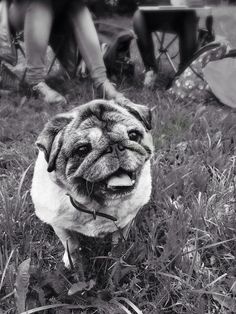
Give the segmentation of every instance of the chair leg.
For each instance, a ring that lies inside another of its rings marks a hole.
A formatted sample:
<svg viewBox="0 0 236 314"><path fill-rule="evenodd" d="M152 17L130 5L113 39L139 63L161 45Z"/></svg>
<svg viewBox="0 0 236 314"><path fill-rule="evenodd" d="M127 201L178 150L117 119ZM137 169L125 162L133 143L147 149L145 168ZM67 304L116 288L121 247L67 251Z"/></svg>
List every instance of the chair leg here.
<svg viewBox="0 0 236 314"><path fill-rule="evenodd" d="M158 52L159 52L157 57L156 58L156 70L159 71L160 64L162 55L163 55L164 48L163 45L164 47L165 34L166 33L162 32L161 37L159 36L158 32L154 32L154 34L156 38L157 39L160 46L159 45Z"/></svg>
<svg viewBox="0 0 236 314"><path fill-rule="evenodd" d="M173 62L168 50L177 39L178 37L177 35L172 38L165 46L165 37L166 33L162 31L161 38L157 32L154 32L154 34L157 39L160 46L158 50L159 52L158 56L156 57L157 69L158 71L159 69L160 63L162 55L165 55L170 65L174 71L176 73L177 73L177 69L174 63ZM178 53L173 57L174 58L176 57Z"/></svg>
<svg viewBox="0 0 236 314"><path fill-rule="evenodd" d="M49 75L55 63L57 58L57 54L55 54L51 63L48 69L47 74L48 75Z"/></svg>
<svg viewBox="0 0 236 314"><path fill-rule="evenodd" d="M169 62L175 73L177 73L177 69L172 60L170 56L166 51L165 54L167 58L167 59Z"/></svg>

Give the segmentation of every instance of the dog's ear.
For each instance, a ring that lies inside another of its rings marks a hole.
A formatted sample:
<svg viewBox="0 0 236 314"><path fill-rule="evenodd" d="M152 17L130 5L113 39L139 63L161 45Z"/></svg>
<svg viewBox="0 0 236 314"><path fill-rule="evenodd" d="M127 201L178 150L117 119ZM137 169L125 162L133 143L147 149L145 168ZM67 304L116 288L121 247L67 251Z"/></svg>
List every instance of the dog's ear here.
<svg viewBox="0 0 236 314"><path fill-rule="evenodd" d="M147 130L151 130L152 128L152 118L151 111L147 106L131 103L128 104L124 107L133 115L139 120L143 123Z"/></svg>
<svg viewBox="0 0 236 314"><path fill-rule="evenodd" d="M38 138L36 142L37 147L44 152L45 158L48 164L48 172L52 172L55 168L55 163L59 152L62 145L62 136L64 128L72 121L73 117L71 114L62 114L58 115L47 123L41 133L40 133Z"/></svg>

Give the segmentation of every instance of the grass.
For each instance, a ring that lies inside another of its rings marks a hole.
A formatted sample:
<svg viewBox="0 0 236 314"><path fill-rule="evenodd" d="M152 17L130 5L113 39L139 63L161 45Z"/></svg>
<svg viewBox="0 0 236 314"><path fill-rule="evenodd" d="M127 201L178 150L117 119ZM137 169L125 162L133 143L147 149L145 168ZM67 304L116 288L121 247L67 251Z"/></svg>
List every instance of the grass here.
<svg viewBox="0 0 236 314"><path fill-rule="evenodd" d="M92 290L68 294L73 286L77 292L81 288L78 284L78 274L76 270L68 271L64 269L61 260L63 249L50 227L38 220L34 213L32 202L29 194L32 176L33 166L37 153L34 143L45 122L56 113L68 110L93 98L93 90L89 81L74 81L60 87L71 99L69 107L49 107L37 100L29 100L23 101L19 95L3 96L0 101L0 309L0 313L21 313L24 306L24 293L27 292L26 309L35 309L44 306L44 313L181 313L199 314L208 313L235 313L236 309L235 295L236 291L236 213L235 150L236 134L235 130L236 112L215 102L179 102L169 96L160 88L153 92L142 90L142 68L138 53L133 46L133 57L136 63L136 75L133 81L121 81L118 87L134 101L154 107L153 116L153 135L156 147L152 162L153 191L150 203L142 209L136 220L128 240L121 251L126 253L114 259L107 257L108 244L103 240L82 238L84 251L91 274L91 278L97 277L97 284ZM222 35L226 34L232 44L236 46L236 40L232 25L235 17L231 9L217 8L214 13L217 34ZM31 267L27 268L30 259Z"/></svg>

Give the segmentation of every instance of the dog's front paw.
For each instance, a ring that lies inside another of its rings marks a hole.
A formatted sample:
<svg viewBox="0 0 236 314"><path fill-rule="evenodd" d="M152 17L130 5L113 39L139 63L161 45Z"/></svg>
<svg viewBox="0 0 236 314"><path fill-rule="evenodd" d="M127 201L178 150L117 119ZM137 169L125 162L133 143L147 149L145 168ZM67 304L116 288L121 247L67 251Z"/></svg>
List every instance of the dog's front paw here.
<svg viewBox="0 0 236 314"><path fill-rule="evenodd" d="M73 266L76 265L77 259L75 255L74 254L70 254L70 259L68 253L66 250L65 252L62 259L63 262L65 267L68 269L71 269L71 265L72 267L71 263L72 261ZM71 262L70 260L71 258Z"/></svg>
<svg viewBox="0 0 236 314"><path fill-rule="evenodd" d="M69 255L67 251L64 252L63 259L64 265L67 269L71 269L76 272L78 276L80 281L85 281L85 276L83 264L82 258L79 252L75 252Z"/></svg>
<svg viewBox="0 0 236 314"><path fill-rule="evenodd" d="M125 242L126 241L119 241L119 243L115 245L113 245L111 250L110 255L111 256L114 258L119 258L123 256L126 252L127 250L127 246Z"/></svg>

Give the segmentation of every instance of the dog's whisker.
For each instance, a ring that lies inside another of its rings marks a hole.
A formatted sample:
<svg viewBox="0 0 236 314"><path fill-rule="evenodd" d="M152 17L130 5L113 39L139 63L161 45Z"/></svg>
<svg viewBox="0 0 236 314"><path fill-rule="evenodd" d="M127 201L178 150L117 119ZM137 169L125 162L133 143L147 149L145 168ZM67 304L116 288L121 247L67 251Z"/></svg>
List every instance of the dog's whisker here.
<svg viewBox="0 0 236 314"><path fill-rule="evenodd" d="M91 196L93 192L94 188L94 183L93 182L89 184L90 183L86 181L86 190L88 194L88 196Z"/></svg>
<svg viewBox="0 0 236 314"><path fill-rule="evenodd" d="M89 190L89 185L87 180L86 183L86 191L89 195L90 191Z"/></svg>
<svg viewBox="0 0 236 314"><path fill-rule="evenodd" d="M90 197L92 195L94 188L94 183L92 183L91 188L89 195Z"/></svg>

